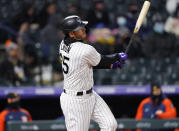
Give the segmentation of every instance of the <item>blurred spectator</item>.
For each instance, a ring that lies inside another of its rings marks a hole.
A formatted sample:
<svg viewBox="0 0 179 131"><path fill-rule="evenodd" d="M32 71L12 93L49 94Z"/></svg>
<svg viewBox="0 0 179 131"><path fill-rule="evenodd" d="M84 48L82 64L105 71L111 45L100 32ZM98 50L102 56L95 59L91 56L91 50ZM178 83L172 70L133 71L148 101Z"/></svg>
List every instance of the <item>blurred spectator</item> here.
<svg viewBox="0 0 179 131"><path fill-rule="evenodd" d="M42 58L45 58L43 62L46 64L53 61L53 60L57 58L58 46L58 41L60 41L61 40L63 36L60 29L59 28L59 24L60 24L63 17L61 14L57 14L56 11L56 4L54 3L47 3L44 8L41 12L39 16L40 30L41 28L39 36L39 41L41 45Z"/></svg>
<svg viewBox="0 0 179 131"><path fill-rule="evenodd" d="M115 24L112 30L112 34L114 35L116 39L114 47L114 52L123 52L129 41L130 37L130 32L127 26L127 19L125 15L126 14L120 14L116 16Z"/></svg>
<svg viewBox="0 0 179 131"><path fill-rule="evenodd" d="M24 5L24 9L16 16L14 17L13 24L13 28L17 30L19 30L20 26L21 26L21 24L25 23L25 22L29 24L37 24L37 17L35 13L35 8L31 5L26 5L28 6Z"/></svg>
<svg viewBox="0 0 179 131"><path fill-rule="evenodd" d="M127 27L127 19L125 15L123 14L118 15L116 17L116 21L119 33L119 36L121 36L127 33L129 33L129 29Z"/></svg>
<svg viewBox="0 0 179 131"><path fill-rule="evenodd" d="M115 38L112 34L112 32L109 28L105 28L103 24L99 25L101 26L98 25L99 27L92 30L91 31L91 32L88 38L90 40L88 41L94 42L96 43L95 47L98 51L99 52L103 54L108 54L113 52L113 48L115 43ZM106 51L104 47L107 47L107 49Z"/></svg>
<svg viewBox="0 0 179 131"><path fill-rule="evenodd" d="M28 37L27 38L26 33L29 27L29 24L27 22L23 22L25 23L21 24L19 31L18 30L19 37L16 37L16 39L18 46L18 50L20 54L19 56L21 60L24 58L24 53L23 55L24 51L25 41L27 41Z"/></svg>
<svg viewBox="0 0 179 131"><path fill-rule="evenodd" d="M110 45L114 44L115 40L115 39L112 35L112 33L110 29L108 28L96 28L91 32L91 36L89 37L90 39L89 38L90 41L97 42L103 44L110 44Z"/></svg>
<svg viewBox="0 0 179 131"><path fill-rule="evenodd" d="M138 8L137 4L133 3L131 3L128 5L127 20L127 26L131 33L132 31L133 33L134 26L135 28L136 21L138 17L138 11L137 13L138 9Z"/></svg>
<svg viewBox="0 0 179 131"><path fill-rule="evenodd" d="M9 82L13 85L15 86L19 86L20 85L26 81L25 78L25 76L24 63L20 60L18 52L18 48L17 44L16 44L10 40L7 40L5 44L6 51L7 53L7 57L0 65L0 72L1 76L0 77L5 80Z"/></svg>
<svg viewBox="0 0 179 131"><path fill-rule="evenodd" d="M94 3L94 9L90 11L88 15L87 16L89 22L88 26L91 28L93 28L99 24L104 24L105 26L109 26L110 24L109 16L107 11L106 11L104 7L104 3L103 0L95 0Z"/></svg>
<svg viewBox="0 0 179 131"><path fill-rule="evenodd" d="M8 131L7 127L7 123L10 121L21 121L23 122L32 121L32 119L30 113L26 110L20 107L20 100L19 96L15 93L10 93L7 95L7 99L8 107L1 112L0 115L0 131Z"/></svg>
<svg viewBox="0 0 179 131"><path fill-rule="evenodd" d="M161 19L163 18L156 18L156 20L153 27L153 31L149 33L148 37L146 38L142 48L143 48L143 52L145 55L145 56L153 58L161 58L170 56L170 57L175 55L174 53L174 49L176 45L175 46L176 38L172 34L168 34L168 33L164 31L164 20Z"/></svg>
<svg viewBox="0 0 179 131"><path fill-rule="evenodd" d="M131 34L128 27L127 26L127 17L123 14L121 14L116 17L117 28L113 29L113 34L115 34L116 38L116 43L115 41L114 50L115 48L114 52L118 52L120 51L124 52L127 47L128 44L131 36ZM130 59L131 58L141 57L143 56L142 49L142 45L141 47L142 43L141 38L136 36L134 39L134 41L132 45L128 55Z"/></svg>
<svg viewBox="0 0 179 131"><path fill-rule="evenodd" d="M172 101L163 94L159 84L157 83L152 83L151 88L151 93L150 97L145 98L140 104L137 110L136 119L136 120L147 119L169 119L176 118L176 109L173 104ZM151 130L150 128L150 131L159 131L157 130ZM149 131L147 130L141 130L144 131ZM159 130L162 131L164 130ZM168 129L167 131L169 131Z"/></svg>
<svg viewBox="0 0 179 131"><path fill-rule="evenodd" d="M177 36L178 38L179 36L179 18L177 18L169 17L166 22L165 26L165 30L166 32L171 33Z"/></svg>
<svg viewBox="0 0 179 131"><path fill-rule="evenodd" d="M80 18L84 18L85 16L83 12L83 10L82 12L79 4L80 3L74 2L69 3L71 2L67 3L67 13L66 11L65 16L76 15L80 16Z"/></svg>
<svg viewBox="0 0 179 131"><path fill-rule="evenodd" d="M123 52L126 48L129 42L131 35L132 34L125 32L127 33L122 34L117 40L114 48L116 53L117 52L119 52L117 51Z"/></svg>
<svg viewBox="0 0 179 131"><path fill-rule="evenodd" d="M127 15L126 19L127 17L127 21L126 25L128 29L129 29L132 34L137 20L138 18L139 13L138 10L138 5L134 2L135 3L130 3L128 6L128 11ZM138 35L145 36L150 30L150 28L147 21L147 18L146 18L143 23L143 26L141 27L139 32Z"/></svg>
<svg viewBox="0 0 179 131"><path fill-rule="evenodd" d="M169 33L171 33L175 35L177 35L175 36L179 38L179 3L178 1L178 6L177 6L175 11L173 15L168 17L166 22L165 25L165 31Z"/></svg>
<svg viewBox="0 0 179 131"><path fill-rule="evenodd" d="M63 38L63 34L59 27L60 22L61 24L62 16L60 14L52 15L49 19L49 20L47 24L40 32L40 44L41 42L43 56L48 60L48 57L52 62L52 60L57 59L58 52L58 48L59 44L58 42Z"/></svg>
<svg viewBox="0 0 179 131"><path fill-rule="evenodd" d="M25 67L24 67L26 74L27 79L28 77L29 83L27 84L31 85L35 85L35 81L34 79L38 74L39 76L39 72L36 71L37 66L38 67L37 63L38 65L38 60L37 60L38 58L37 53L37 49L35 49L34 45L30 44L26 45L25 44L24 51L24 59Z"/></svg>
<svg viewBox="0 0 179 131"><path fill-rule="evenodd" d="M166 9L170 15L172 15L176 12L177 8L177 5L179 5L179 1L177 0L167 0L166 5Z"/></svg>
<svg viewBox="0 0 179 131"><path fill-rule="evenodd" d="M54 3L47 3L42 10L38 16L38 22L40 25L40 29L44 28L46 24L47 24L50 17L56 13L56 4Z"/></svg>

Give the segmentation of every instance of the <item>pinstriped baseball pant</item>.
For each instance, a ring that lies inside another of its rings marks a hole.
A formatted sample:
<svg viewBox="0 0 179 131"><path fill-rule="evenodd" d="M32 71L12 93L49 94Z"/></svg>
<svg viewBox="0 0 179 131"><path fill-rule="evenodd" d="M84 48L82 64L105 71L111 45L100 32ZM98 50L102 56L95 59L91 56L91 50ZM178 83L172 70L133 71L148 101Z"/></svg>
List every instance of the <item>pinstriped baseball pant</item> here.
<svg viewBox="0 0 179 131"><path fill-rule="evenodd" d="M63 93L61 94L60 101L61 106L63 113L65 117L65 121L67 129L67 131L88 131L89 126L90 122L91 119L97 122L102 131L115 131L117 127L117 123L112 113L109 108L105 102L97 93L93 91L93 93L84 95L85 96L73 96Z"/></svg>

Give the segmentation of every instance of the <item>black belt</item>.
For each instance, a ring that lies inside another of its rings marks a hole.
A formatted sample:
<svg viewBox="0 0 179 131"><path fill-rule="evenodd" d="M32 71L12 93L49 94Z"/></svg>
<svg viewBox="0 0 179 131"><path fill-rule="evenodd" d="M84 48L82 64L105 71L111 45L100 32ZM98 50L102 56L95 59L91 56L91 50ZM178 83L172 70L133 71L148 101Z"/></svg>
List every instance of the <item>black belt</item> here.
<svg viewBox="0 0 179 131"><path fill-rule="evenodd" d="M77 92L76 96L82 96L83 95L83 91L79 92ZM87 89L86 94L88 94L92 93L92 88L88 90ZM63 92L66 93L66 91L67 90L63 89Z"/></svg>

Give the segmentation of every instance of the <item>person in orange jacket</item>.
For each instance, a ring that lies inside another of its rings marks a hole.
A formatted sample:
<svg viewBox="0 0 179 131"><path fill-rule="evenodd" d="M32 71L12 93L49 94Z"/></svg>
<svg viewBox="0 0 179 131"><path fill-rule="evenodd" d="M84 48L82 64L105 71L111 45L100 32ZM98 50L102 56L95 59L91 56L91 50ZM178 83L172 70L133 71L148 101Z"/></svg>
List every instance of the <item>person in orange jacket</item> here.
<svg viewBox="0 0 179 131"><path fill-rule="evenodd" d="M169 119L176 118L177 114L176 109L173 104L172 101L163 94L159 84L157 83L155 83L151 85L151 93L150 97L148 97L141 101L141 102L137 110L136 116L135 118L136 120L147 119ZM166 130L152 130L150 129L150 131L164 131ZM141 130L144 131L149 131L149 130ZM167 131L169 131L168 128Z"/></svg>
<svg viewBox="0 0 179 131"><path fill-rule="evenodd" d="M10 93L7 95L7 99L8 107L1 112L0 115L0 131L7 131L7 122L12 121L21 121L23 122L32 121L32 119L30 113L26 110L20 107L20 100L19 96L15 93Z"/></svg>

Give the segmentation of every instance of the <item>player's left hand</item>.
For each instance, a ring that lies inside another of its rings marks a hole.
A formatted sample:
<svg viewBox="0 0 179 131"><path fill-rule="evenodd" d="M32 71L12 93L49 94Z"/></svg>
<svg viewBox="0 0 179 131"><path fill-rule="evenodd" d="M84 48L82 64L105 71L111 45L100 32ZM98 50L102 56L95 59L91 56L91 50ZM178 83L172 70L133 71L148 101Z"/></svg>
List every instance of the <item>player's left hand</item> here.
<svg viewBox="0 0 179 131"><path fill-rule="evenodd" d="M117 69L118 68L122 69L125 63L121 63L118 61L116 61L116 62L112 64L112 69Z"/></svg>

